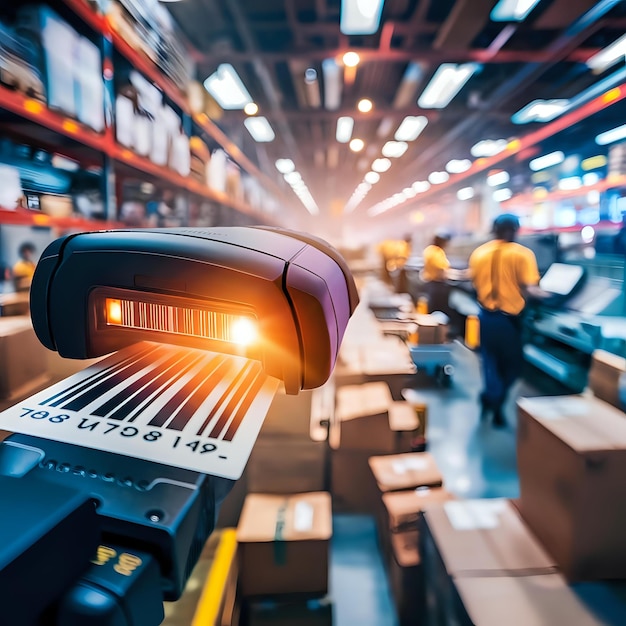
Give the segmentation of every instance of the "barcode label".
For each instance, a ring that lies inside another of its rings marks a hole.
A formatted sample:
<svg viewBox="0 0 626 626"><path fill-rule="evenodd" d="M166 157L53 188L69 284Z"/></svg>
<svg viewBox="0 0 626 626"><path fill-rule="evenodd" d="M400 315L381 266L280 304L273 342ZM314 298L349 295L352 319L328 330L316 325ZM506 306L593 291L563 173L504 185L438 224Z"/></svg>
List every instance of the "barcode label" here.
<svg viewBox="0 0 626 626"><path fill-rule="evenodd" d="M239 357L174 346L144 342L122 350L0 413L0 429L32 435L127 455L234 479L240 477L278 385L278 379L266 376L259 362Z"/></svg>

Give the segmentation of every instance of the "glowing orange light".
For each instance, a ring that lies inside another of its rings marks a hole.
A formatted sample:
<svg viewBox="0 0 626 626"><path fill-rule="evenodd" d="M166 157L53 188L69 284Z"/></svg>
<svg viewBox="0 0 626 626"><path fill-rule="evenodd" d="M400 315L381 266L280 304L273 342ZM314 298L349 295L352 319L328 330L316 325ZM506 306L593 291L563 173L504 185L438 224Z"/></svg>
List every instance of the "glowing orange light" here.
<svg viewBox="0 0 626 626"><path fill-rule="evenodd" d="M107 324L116 325L122 325L122 308L121 301L118 299L106 298L106 318Z"/></svg>
<svg viewBox="0 0 626 626"><path fill-rule="evenodd" d="M26 99L23 104L25 110L30 113L35 114L40 114L43 110L43 106L40 102L30 99Z"/></svg>
<svg viewBox="0 0 626 626"><path fill-rule="evenodd" d="M78 132L79 128L77 124L71 120L64 120L62 126L65 131L69 132L74 134Z"/></svg>
<svg viewBox="0 0 626 626"><path fill-rule="evenodd" d="M519 149L521 145L521 141L518 139L514 139L507 144L506 149L509 150L514 150Z"/></svg>
<svg viewBox="0 0 626 626"><path fill-rule="evenodd" d="M620 87L616 87L608 91L602 95L602 100L604 103L608 103L612 102L620 98L622 92Z"/></svg>

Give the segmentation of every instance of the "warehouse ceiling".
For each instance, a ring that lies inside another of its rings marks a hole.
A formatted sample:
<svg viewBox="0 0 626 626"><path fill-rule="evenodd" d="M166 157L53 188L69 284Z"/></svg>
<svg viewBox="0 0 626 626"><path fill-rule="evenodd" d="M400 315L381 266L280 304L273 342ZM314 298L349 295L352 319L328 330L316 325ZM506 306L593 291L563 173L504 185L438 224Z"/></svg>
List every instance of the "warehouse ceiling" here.
<svg viewBox="0 0 626 626"><path fill-rule="evenodd" d="M541 0L523 21L493 21L490 16L496 0L385 0L379 27L373 35L344 35L340 30L341 0L184 0L167 5L195 49L199 81L207 77L222 63L232 64L277 135L270 143L254 143L242 124L245 114L241 111L225 111L219 123L267 173L279 181L295 201L295 197L274 166L276 159L291 158L323 215L361 214L381 200L443 168L449 160L470 158L470 148L480 140L521 137L542 127L542 123L513 124L510 117L535 99L573 99L595 84L624 70L624 59L604 70L592 71L585 62L626 32L626 2L615 0ZM401 157L391 158L391 167L357 204L349 199L406 116L426 116L428 124ZM417 101L441 63L472 64L473 74L447 106L440 108L419 107ZM337 120L341 117L355 118L352 136L363 140L364 148L358 153L336 139ZM608 128L609 121L598 113L584 133L591 137ZM328 58L337 62L339 81L333 86L322 65ZM361 60L355 68L343 66L342 57L346 51L357 51ZM374 107L368 114L356 110L359 99L369 97ZM606 113L619 121L623 111L609 108ZM578 132L571 140L582 139Z"/></svg>

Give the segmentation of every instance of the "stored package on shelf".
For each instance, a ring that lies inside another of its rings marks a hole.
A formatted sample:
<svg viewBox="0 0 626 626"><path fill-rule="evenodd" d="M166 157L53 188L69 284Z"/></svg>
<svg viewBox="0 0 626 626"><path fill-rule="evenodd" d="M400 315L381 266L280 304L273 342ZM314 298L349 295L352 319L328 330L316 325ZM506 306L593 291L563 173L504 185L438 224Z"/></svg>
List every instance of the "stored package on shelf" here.
<svg viewBox="0 0 626 626"><path fill-rule="evenodd" d="M104 84L102 78L102 60L99 47L84 37L78 37L75 50L75 76L77 116L80 121L99 132L104 129Z"/></svg>

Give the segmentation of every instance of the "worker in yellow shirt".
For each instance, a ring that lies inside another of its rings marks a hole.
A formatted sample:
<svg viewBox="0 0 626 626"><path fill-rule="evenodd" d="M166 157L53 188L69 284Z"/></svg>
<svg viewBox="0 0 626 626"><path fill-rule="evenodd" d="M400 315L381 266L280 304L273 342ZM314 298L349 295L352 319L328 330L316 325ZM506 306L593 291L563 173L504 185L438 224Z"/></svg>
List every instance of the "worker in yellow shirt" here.
<svg viewBox="0 0 626 626"><path fill-rule="evenodd" d="M12 269L14 285L16 291L29 291L36 265L34 258L36 250L35 246L30 242L23 242L19 248L19 254L20 258L14 265Z"/></svg>
<svg viewBox="0 0 626 626"><path fill-rule="evenodd" d="M480 342L483 378L483 390L480 396L482 419L492 412L494 426L501 427L506 425L503 408L508 392L521 374L523 358L522 329L522 315L528 296L532 294L541 297L541 293L537 286L540 278L536 258L532 250L515 242L520 225L517 215L503 214L494 219L493 232L495 238L474 250L469 259L469 270L480 307Z"/></svg>
<svg viewBox="0 0 626 626"><path fill-rule="evenodd" d="M425 285L425 291L428 298L428 307L430 312L439 311L449 314L448 300L450 290L449 286L446 282L450 268L450 263L447 257L445 250L451 239L451 235L448 231L440 230L435 233L432 243L425 248L423 252L423 268L420 275Z"/></svg>

